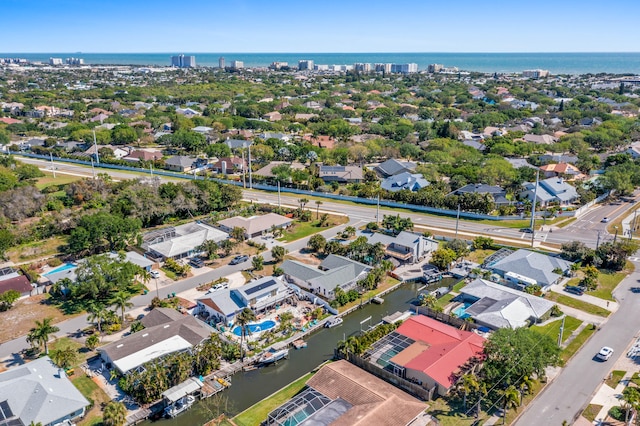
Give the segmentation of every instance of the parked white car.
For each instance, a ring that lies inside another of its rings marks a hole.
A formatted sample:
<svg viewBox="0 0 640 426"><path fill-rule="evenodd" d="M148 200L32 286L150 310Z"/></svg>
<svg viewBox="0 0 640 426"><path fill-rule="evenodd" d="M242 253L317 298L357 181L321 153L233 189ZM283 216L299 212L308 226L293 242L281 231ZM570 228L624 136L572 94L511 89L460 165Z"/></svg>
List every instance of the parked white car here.
<svg viewBox="0 0 640 426"><path fill-rule="evenodd" d="M611 357L614 351L612 348L605 346L603 347L602 347L598 354L596 356L599 360L606 361Z"/></svg>

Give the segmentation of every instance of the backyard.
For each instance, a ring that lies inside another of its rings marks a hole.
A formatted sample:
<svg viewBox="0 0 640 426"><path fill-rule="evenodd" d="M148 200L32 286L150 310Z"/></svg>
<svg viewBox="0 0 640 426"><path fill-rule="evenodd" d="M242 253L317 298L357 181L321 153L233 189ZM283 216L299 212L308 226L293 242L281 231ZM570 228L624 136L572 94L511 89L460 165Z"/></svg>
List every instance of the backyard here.
<svg viewBox="0 0 640 426"><path fill-rule="evenodd" d="M328 222L328 226L321 227L319 219L308 222L295 221L292 226L285 230L282 237L277 240L287 243L300 239L321 231L329 229L332 227L347 223L350 219L346 216L338 215L329 215Z"/></svg>

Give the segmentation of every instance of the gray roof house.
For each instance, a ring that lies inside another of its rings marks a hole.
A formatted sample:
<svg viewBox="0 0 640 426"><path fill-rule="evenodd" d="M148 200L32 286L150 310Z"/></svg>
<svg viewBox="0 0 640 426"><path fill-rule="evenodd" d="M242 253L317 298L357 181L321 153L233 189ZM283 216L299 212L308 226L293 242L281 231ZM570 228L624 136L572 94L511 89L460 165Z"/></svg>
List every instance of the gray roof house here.
<svg viewBox="0 0 640 426"><path fill-rule="evenodd" d="M145 249L148 256L154 259L164 260L168 258L178 259L195 255L199 253L199 246L206 241L212 241L219 242L228 238L228 234L218 229L199 221L197 221L174 227L166 228L150 232L143 236L144 242L142 246Z"/></svg>
<svg viewBox="0 0 640 426"><path fill-rule="evenodd" d="M548 300L486 280L477 279L460 289L463 300L472 304L465 310L465 314L470 316L479 324L493 329L504 328L516 328L526 326L545 318L555 304Z"/></svg>
<svg viewBox="0 0 640 426"><path fill-rule="evenodd" d="M380 176L385 177L393 176L402 173L410 173L415 172L416 164L411 162L406 162L400 161L392 158L387 160L375 167L375 170Z"/></svg>
<svg viewBox="0 0 640 426"><path fill-rule="evenodd" d="M487 194L492 196L496 205L507 205L511 202L506 198L506 192L502 187L483 184L478 184L469 184L457 189L453 191L447 195L461 195L466 193Z"/></svg>
<svg viewBox="0 0 640 426"><path fill-rule="evenodd" d="M388 177L381 182L381 188L391 192L396 192L405 189L411 191L416 191L429 185L430 183L424 178L422 174L412 174L408 172L402 172L402 173Z"/></svg>
<svg viewBox="0 0 640 426"><path fill-rule="evenodd" d="M326 182L353 183L357 183L363 181L363 169L359 166L331 166L319 165L319 178Z"/></svg>
<svg viewBox="0 0 640 426"><path fill-rule="evenodd" d="M281 267L284 273L284 277L289 281L321 296L331 299L335 298L334 289L338 286L345 290L355 287L357 281L364 278L371 271L372 267L342 256L334 255L328 255L319 266L305 264L294 260L286 260L282 263Z"/></svg>
<svg viewBox="0 0 640 426"><path fill-rule="evenodd" d="M74 421L84 416L86 407L91 404L78 390L67 377L64 371L56 366L49 357L46 356L0 373L0 424L8 426L18 426L34 424L41 424L47 426L61 424L66 421Z"/></svg>
<svg viewBox="0 0 640 426"><path fill-rule="evenodd" d="M194 157L186 156L174 156L165 160L165 167L170 170L174 171L183 172L187 172L203 167L207 164L207 160Z"/></svg>
<svg viewBox="0 0 640 426"><path fill-rule="evenodd" d="M246 148L252 145L253 142L248 140L230 139L226 139L228 140L222 141L231 149L233 149Z"/></svg>
<svg viewBox="0 0 640 426"><path fill-rule="evenodd" d="M537 201L543 206L553 202L559 203L561 205L568 205L576 202L579 198L576 188L569 184L560 177L552 177L539 181L537 192L535 188L535 182L525 182L523 185L524 191L520 193L520 197L532 201L535 193Z"/></svg>
<svg viewBox="0 0 640 426"><path fill-rule="evenodd" d="M248 307L257 313L264 311L280 303L287 298L291 296L293 291L279 278L271 276L267 276L253 281L234 289L222 289L211 293L197 300L197 308L195 313L226 323L231 323L235 320L235 315L245 308Z"/></svg>
<svg viewBox="0 0 640 426"><path fill-rule="evenodd" d="M237 216L231 218L220 220L216 225L225 232L231 233L235 227L244 228L245 232L245 238L251 238L262 235L265 233L270 231L273 227L278 228L286 228L291 225L293 219L274 213L270 213L263 215L253 216L248 218Z"/></svg>
<svg viewBox="0 0 640 426"><path fill-rule="evenodd" d="M438 248L438 242L418 234L402 231L397 236L393 236L380 233L373 233L368 238L369 244L375 244L379 242L385 246L385 253L389 256L404 262L412 263L416 263L430 253Z"/></svg>
<svg viewBox="0 0 640 426"><path fill-rule="evenodd" d="M508 254L505 249L506 256L494 260L488 259L488 263L483 266L498 274L506 280L519 286L524 287L537 284L544 289L549 286L556 283L561 279L562 275L570 270L572 263L561 258L547 255L523 249ZM559 269L563 273L559 274L553 271Z"/></svg>
<svg viewBox="0 0 640 426"><path fill-rule="evenodd" d="M148 362L172 353L188 350L209 338L214 329L203 322L190 315L180 315L179 317L174 314L161 311L142 323L152 325L140 331L129 335L109 344L99 348L98 351L105 363L110 363L122 374L137 368ZM151 316L157 309L170 311L170 308L156 308L147 315Z"/></svg>

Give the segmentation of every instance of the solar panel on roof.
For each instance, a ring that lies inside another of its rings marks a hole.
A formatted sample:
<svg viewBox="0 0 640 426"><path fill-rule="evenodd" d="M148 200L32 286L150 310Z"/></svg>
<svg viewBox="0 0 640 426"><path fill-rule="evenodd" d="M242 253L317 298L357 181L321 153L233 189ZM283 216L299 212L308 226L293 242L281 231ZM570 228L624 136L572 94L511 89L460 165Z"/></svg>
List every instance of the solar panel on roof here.
<svg viewBox="0 0 640 426"><path fill-rule="evenodd" d="M0 403L0 420L5 420L15 416L14 415L6 400L1 402Z"/></svg>
<svg viewBox="0 0 640 426"><path fill-rule="evenodd" d="M260 291L277 284L278 283L274 280L270 280L268 281L260 284L253 287L244 291L248 295L250 295L259 291Z"/></svg>

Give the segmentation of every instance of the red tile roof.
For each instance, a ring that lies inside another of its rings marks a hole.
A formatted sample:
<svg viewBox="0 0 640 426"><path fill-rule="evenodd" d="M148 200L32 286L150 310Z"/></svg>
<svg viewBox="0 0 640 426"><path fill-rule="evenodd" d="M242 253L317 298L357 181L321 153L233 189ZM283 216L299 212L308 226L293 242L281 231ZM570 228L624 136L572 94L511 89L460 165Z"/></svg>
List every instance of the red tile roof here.
<svg viewBox="0 0 640 426"><path fill-rule="evenodd" d="M9 117L1 117L0 120L0 122L10 125L9 124L23 123L21 122L23 121Z"/></svg>
<svg viewBox="0 0 640 426"><path fill-rule="evenodd" d="M401 365L406 368L423 372L444 387L449 388L455 383L455 373L468 361L473 357L483 356L485 338L474 333L460 330L428 317L420 315L409 318L397 329L398 333L418 342L423 342L428 345L414 357L405 361L401 359L402 351L398 356L399 360L404 361Z"/></svg>

